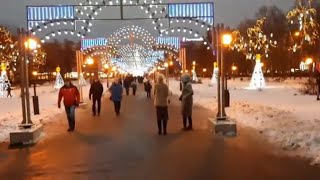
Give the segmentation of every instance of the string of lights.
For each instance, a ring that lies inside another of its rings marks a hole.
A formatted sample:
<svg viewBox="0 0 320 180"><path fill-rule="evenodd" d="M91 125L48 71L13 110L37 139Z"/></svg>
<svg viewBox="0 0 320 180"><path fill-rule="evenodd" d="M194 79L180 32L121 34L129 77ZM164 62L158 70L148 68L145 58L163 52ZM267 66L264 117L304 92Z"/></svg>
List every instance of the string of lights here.
<svg viewBox="0 0 320 180"><path fill-rule="evenodd" d="M316 11L317 10L312 7L312 0L308 0L307 3L304 4L301 0L297 0L296 6L293 10L289 11L287 15L287 19L290 25L293 29L293 33L291 32L290 31L291 36L294 41L294 42L293 46L289 48L289 50L295 52L302 47L302 46L306 41L308 45L313 45L318 41L319 37L319 25L315 19L316 17Z"/></svg>
<svg viewBox="0 0 320 180"><path fill-rule="evenodd" d="M263 26L266 18L262 18L257 20L255 25L252 27L247 29L247 36L245 37L241 36L240 32L236 31L232 33L233 37L233 41L231 44L231 49L235 49L240 52L243 52L246 56L247 60L248 59L256 60L256 55L259 54L264 55L267 59L270 51L270 47L276 47L277 45L277 41L272 41L273 34L271 33L269 37L265 35L262 29Z"/></svg>

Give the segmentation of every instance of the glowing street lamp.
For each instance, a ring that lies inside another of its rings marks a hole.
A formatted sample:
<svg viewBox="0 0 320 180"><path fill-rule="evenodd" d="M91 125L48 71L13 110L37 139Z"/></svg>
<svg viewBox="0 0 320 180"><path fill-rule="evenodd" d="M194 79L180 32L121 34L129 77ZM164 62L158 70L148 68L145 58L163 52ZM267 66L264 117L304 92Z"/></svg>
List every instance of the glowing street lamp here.
<svg viewBox="0 0 320 180"><path fill-rule="evenodd" d="M93 58L88 58L86 62L89 66L90 65L94 64L94 62Z"/></svg>
<svg viewBox="0 0 320 180"><path fill-rule="evenodd" d="M207 70L205 67L203 70L204 74Z"/></svg>
<svg viewBox="0 0 320 180"><path fill-rule="evenodd" d="M307 58L305 62L308 66L309 65L313 63L313 59L311 58Z"/></svg>
<svg viewBox="0 0 320 180"><path fill-rule="evenodd" d="M222 44L226 46L230 45L232 41L232 35L230 34L224 34L222 37Z"/></svg>
<svg viewBox="0 0 320 180"><path fill-rule="evenodd" d="M232 67L232 71L236 71L237 70L237 66L233 65Z"/></svg>
<svg viewBox="0 0 320 180"><path fill-rule="evenodd" d="M33 71L32 74L33 76L37 76L38 74L38 72L37 71Z"/></svg>
<svg viewBox="0 0 320 180"><path fill-rule="evenodd" d="M38 47L39 49L39 46L36 40L35 40L31 38L27 40L24 44L26 49L33 50L37 49Z"/></svg>
<svg viewBox="0 0 320 180"><path fill-rule="evenodd" d="M167 69L169 66L169 65L166 61L166 63L164 63L164 65Z"/></svg>
<svg viewBox="0 0 320 180"><path fill-rule="evenodd" d="M300 36L300 32L298 31L297 30L294 34L294 36L299 37Z"/></svg>
<svg viewBox="0 0 320 180"><path fill-rule="evenodd" d="M173 65L173 61L170 61L169 64L171 67Z"/></svg>

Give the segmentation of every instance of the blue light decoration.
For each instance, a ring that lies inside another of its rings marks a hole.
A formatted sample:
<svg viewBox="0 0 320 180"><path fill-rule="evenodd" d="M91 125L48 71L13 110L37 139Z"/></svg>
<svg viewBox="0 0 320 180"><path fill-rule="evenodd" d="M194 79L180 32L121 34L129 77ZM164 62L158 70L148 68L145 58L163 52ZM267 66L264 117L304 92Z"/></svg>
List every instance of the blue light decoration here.
<svg viewBox="0 0 320 180"><path fill-rule="evenodd" d="M27 9L27 13L28 27L31 28L37 26L44 21L59 20L64 20L62 19L69 20L73 20L75 19L75 15L74 6L28 6Z"/></svg>
<svg viewBox="0 0 320 180"><path fill-rule="evenodd" d="M156 43L159 45L167 45L175 47L175 49L179 50L180 48L180 38L178 37L159 37L156 39Z"/></svg>
<svg viewBox="0 0 320 180"><path fill-rule="evenodd" d="M168 13L169 11L169 18L196 18L204 21L211 25L215 24L214 23L214 7L213 3L176 3L172 4L169 4Z"/></svg>
<svg viewBox="0 0 320 180"><path fill-rule="evenodd" d="M107 46L108 40L105 38L96 38L92 39L82 39L81 42L81 51L84 51L90 48L100 46Z"/></svg>

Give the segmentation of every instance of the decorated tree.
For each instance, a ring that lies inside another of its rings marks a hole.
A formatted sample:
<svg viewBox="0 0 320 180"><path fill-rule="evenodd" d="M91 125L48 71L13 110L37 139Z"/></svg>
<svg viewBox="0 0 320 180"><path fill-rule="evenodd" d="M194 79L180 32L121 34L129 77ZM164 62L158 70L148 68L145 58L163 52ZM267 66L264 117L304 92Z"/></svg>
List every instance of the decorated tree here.
<svg viewBox="0 0 320 180"><path fill-rule="evenodd" d="M59 89L64 86L64 81L61 75L60 71L60 67L57 67L56 70L57 76L56 74L56 79L54 87L55 89Z"/></svg>
<svg viewBox="0 0 320 180"><path fill-rule="evenodd" d="M6 68L7 70L7 65L3 63L1 65L0 85L0 97L2 98L7 97L7 92L8 88L11 88L10 82L8 78Z"/></svg>
<svg viewBox="0 0 320 180"><path fill-rule="evenodd" d="M293 44L292 45L289 49L290 50L294 52L295 52L303 47L303 45L314 45L318 42L319 38L319 25L317 22L316 18L317 14L316 9L312 7L312 0L308 0L307 3L303 3L301 0L297 0L296 6L293 10L289 11L287 15L287 19L290 25L291 29L291 35Z"/></svg>
<svg viewBox="0 0 320 180"><path fill-rule="evenodd" d="M14 40L14 38L12 34L4 27L0 26L0 63L5 63L7 67L6 66L6 71L11 72L16 70L15 68L17 64L17 59L19 55L18 44L18 42Z"/></svg>
<svg viewBox="0 0 320 180"><path fill-rule="evenodd" d="M239 31L235 31L232 33L233 39L231 46L232 49L236 49L240 52L242 52L246 55L246 59L251 60L255 60L256 64L254 69L259 71L261 64L261 58L263 57L267 58L269 57L270 47L276 47L277 43L277 41L270 40L273 36L272 32L269 37L265 35L262 29L263 26L265 21L265 17L261 19L257 20L255 25L252 27L247 29L247 33L246 36L242 36L240 32ZM249 88L257 89L261 89L265 85L263 75L258 78L254 78L254 72L252 78L251 82L255 80L260 81L255 83L251 83L250 82L251 87Z"/></svg>
<svg viewBox="0 0 320 180"><path fill-rule="evenodd" d="M217 64L218 63L214 62L213 73L210 84L211 86L217 83L218 77L218 69Z"/></svg>

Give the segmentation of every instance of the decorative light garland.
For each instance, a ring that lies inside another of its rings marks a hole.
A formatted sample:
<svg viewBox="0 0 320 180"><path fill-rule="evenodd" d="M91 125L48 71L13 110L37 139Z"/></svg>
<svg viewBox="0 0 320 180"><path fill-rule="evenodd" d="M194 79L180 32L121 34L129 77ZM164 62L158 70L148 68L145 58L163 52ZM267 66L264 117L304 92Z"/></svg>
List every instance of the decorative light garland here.
<svg viewBox="0 0 320 180"><path fill-rule="evenodd" d="M317 10L312 7L312 0L308 0L307 4L305 5L303 4L301 0L297 0L296 7L296 8L288 12L287 16L287 20L288 20L290 25L297 25L297 23L299 27L298 30L295 30L293 36L291 32L290 32L292 39L297 39L301 42L294 42L293 46L289 48L289 50L295 52L299 49L301 48L305 41L310 45L314 45L317 41L319 38L319 25L315 19L316 17L316 11Z"/></svg>
<svg viewBox="0 0 320 180"><path fill-rule="evenodd" d="M4 27L1 27L0 25L0 64L3 63L14 66L16 65L16 62L19 55L18 42L13 39L13 35Z"/></svg>
<svg viewBox="0 0 320 180"><path fill-rule="evenodd" d="M235 49L240 52L242 52L245 54L247 59L250 59L255 60L256 58L256 54L266 55L264 57L268 58L270 50L270 47L276 47L277 45L277 41L270 40L273 36L272 32L269 37L262 32L262 27L265 21L265 18L261 19L259 19L253 27L247 29L247 38L245 38L241 35L239 31L235 31L232 33L233 39L231 46L230 44L231 49Z"/></svg>

